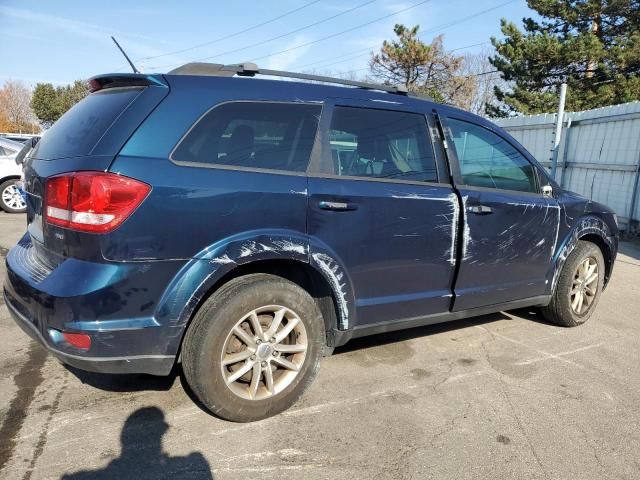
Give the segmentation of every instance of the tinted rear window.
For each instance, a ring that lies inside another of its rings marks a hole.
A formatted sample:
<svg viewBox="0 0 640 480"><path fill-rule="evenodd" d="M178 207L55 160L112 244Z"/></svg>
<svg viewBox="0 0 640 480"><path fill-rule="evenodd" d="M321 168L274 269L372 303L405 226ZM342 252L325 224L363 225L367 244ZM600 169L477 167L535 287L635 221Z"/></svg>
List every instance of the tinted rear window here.
<svg viewBox="0 0 640 480"><path fill-rule="evenodd" d="M88 155L116 119L141 92L143 88L121 88L103 90L90 95L77 104L66 113L47 131L38 144L31 156L42 159L48 159Z"/></svg>
<svg viewBox="0 0 640 480"><path fill-rule="evenodd" d="M321 107L317 105L262 102L231 102L215 107L200 119L181 142L172 155L174 161L195 164L267 169L284 171L301 172L306 170L315 138Z"/></svg>

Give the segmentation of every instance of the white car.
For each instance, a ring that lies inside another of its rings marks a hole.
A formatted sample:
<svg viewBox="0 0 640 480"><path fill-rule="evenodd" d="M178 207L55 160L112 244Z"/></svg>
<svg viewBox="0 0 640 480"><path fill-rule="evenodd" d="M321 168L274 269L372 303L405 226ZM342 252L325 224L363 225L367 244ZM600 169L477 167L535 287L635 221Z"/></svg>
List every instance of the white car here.
<svg viewBox="0 0 640 480"><path fill-rule="evenodd" d="M22 170L21 166L16 163L15 159L18 153L24 146L22 143L0 137L0 208L9 213L21 213L26 211L26 203L20 189Z"/></svg>

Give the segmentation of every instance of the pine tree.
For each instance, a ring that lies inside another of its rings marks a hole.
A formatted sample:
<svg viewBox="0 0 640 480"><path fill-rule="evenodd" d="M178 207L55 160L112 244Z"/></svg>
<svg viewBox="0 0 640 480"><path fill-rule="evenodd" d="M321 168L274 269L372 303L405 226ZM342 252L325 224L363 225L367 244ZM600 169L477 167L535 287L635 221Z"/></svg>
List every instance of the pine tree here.
<svg viewBox="0 0 640 480"><path fill-rule="evenodd" d="M567 110L580 110L627 102L640 99L640 0L527 0L528 5L542 17L541 22L530 18L523 19L524 32L513 23L502 19L501 28L504 40L491 39L497 53L490 59L491 63L511 85L511 89L496 88L496 96L500 103L492 105L488 110L491 115L501 116L517 113L531 114L554 111L557 105L559 86L565 81L568 85Z"/></svg>
<svg viewBox="0 0 640 480"><path fill-rule="evenodd" d="M419 39L419 25L409 28L401 24L395 24L394 31L397 39L390 41L384 41L379 52L371 55L370 68L373 77L388 84L406 86L408 90L428 95L438 101L459 105L463 105L469 102L474 93L475 85L472 77L461 76L460 72L463 65L464 57L455 55L445 50L442 35L436 37L428 44Z"/></svg>

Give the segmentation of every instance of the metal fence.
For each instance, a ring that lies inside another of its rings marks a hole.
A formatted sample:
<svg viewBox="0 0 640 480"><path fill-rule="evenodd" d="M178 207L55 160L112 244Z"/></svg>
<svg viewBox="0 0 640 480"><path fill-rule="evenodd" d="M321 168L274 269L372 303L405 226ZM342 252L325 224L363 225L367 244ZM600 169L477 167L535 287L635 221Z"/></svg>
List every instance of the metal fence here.
<svg viewBox="0 0 640 480"><path fill-rule="evenodd" d="M617 214L622 227L628 230L637 228L640 217L639 179L640 175L640 101L620 105L579 112L565 113L561 140L557 154L557 167L556 180L564 187L613 208ZM555 130L556 114L537 115L499 119L495 122L507 130L545 166L550 167Z"/></svg>

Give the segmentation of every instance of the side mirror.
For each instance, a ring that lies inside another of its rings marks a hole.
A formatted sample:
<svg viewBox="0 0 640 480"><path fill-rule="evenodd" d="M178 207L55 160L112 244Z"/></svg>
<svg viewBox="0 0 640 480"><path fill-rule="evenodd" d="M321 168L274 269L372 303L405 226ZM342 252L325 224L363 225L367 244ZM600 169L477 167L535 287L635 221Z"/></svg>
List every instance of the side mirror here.
<svg viewBox="0 0 640 480"><path fill-rule="evenodd" d="M542 193L544 198L552 198L553 196L553 189L551 185L544 185L542 188Z"/></svg>

